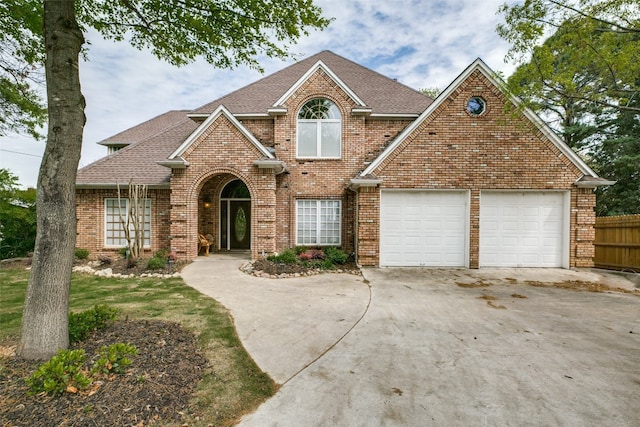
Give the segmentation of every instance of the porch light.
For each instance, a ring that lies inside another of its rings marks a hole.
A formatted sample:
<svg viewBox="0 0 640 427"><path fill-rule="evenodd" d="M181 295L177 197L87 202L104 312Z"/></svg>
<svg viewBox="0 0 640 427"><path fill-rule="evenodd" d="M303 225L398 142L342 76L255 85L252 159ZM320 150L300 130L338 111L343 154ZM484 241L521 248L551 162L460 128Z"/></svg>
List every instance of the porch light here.
<svg viewBox="0 0 640 427"><path fill-rule="evenodd" d="M203 199L205 209L209 209L211 207L212 201L211 196L209 195L205 195Z"/></svg>

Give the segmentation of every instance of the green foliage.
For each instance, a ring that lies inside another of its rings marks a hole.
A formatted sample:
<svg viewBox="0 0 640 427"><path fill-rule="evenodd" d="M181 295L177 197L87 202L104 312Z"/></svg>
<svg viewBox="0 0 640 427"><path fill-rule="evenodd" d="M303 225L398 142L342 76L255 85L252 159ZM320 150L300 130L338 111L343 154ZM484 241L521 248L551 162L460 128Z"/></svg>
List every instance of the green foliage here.
<svg viewBox="0 0 640 427"><path fill-rule="evenodd" d="M215 66L222 68L233 68L245 64L257 69L262 69L257 58L264 56L283 58L287 57L288 44L309 33L308 29L322 29L330 23L329 19L323 18L319 7L313 5L312 0L298 0L292 3L287 0L272 0L229 4L210 0L154 0L133 3L91 0L76 3L77 19L85 31L93 27L106 38L119 41L127 40L139 50L148 49L159 58L175 65L183 65L202 57ZM12 131L25 132L39 138L38 127L44 124L46 119L46 107L39 94L44 78L43 2L38 0L4 0L0 4L0 104L0 136Z"/></svg>
<svg viewBox="0 0 640 427"><path fill-rule="evenodd" d="M138 351L136 347L130 344L118 343L108 346L104 346L99 349L99 358L94 363L90 372L94 375L99 374L109 375L111 373L122 374L125 372L125 368L132 363L128 356L133 356L138 354Z"/></svg>
<svg viewBox="0 0 640 427"><path fill-rule="evenodd" d="M90 253L91 252L87 249L83 248L76 248L75 251L74 255L76 259L83 260L87 259Z"/></svg>
<svg viewBox="0 0 640 427"><path fill-rule="evenodd" d="M297 259L296 252L292 249L287 249L276 255L267 256L267 260L278 263L292 264L297 262L298 258Z"/></svg>
<svg viewBox="0 0 640 427"><path fill-rule="evenodd" d="M77 350L59 350L56 356L54 356L48 361L43 364L30 376L25 380L30 390L30 394L36 394L44 392L48 394L61 394L66 391L69 387L74 387L78 389L86 388L92 382L81 369L86 359L84 350L79 349Z"/></svg>
<svg viewBox="0 0 640 427"><path fill-rule="evenodd" d="M293 42L303 35L309 35L307 28L325 28L331 21L322 17L320 8L313 5L312 0L272 0L229 3L209 0L151 0L135 3L135 7L130 2L84 1L79 3L78 20L86 26L94 28L106 38L118 41L127 39L131 45L141 50L148 49L157 57L175 65L183 65L193 61L198 56L203 57L214 66L221 68L233 68L245 64L258 69L262 69L256 58L263 56L282 58L288 56L285 41Z"/></svg>
<svg viewBox="0 0 640 427"><path fill-rule="evenodd" d="M157 270L165 268L167 264L167 259L165 258L159 258L155 256L148 260L147 267L148 269L153 270Z"/></svg>
<svg viewBox="0 0 640 427"><path fill-rule="evenodd" d="M434 99L438 97L438 96L441 92L439 88L437 87L428 87L426 88L421 88L419 91L425 95L426 95Z"/></svg>
<svg viewBox="0 0 640 427"><path fill-rule="evenodd" d="M285 250L279 254L267 257L267 260L275 263L294 264L298 263L309 268L328 269L334 269L338 265L345 264L349 256L345 252L335 247L326 247L322 249L310 249L304 246L300 246Z"/></svg>
<svg viewBox="0 0 640 427"><path fill-rule="evenodd" d="M30 389L29 394L36 394L43 393L54 395L58 395L68 391L82 390L92 383L92 378L100 375L123 374L125 370L132 362L129 357L138 354L137 348L131 344L117 343L109 346L104 346L100 348L97 359L94 363L88 375L83 369L86 358L85 351L81 349L73 350L61 350L48 361L42 364L33 374L26 378L26 382Z"/></svg>
<svg viewBox="0 0 640 427"><path fill-rule="evenodd" d="M37 228L36 215L36 189L20 190L18 184L18 178L7 169L0 169L0 259L12 258L25 256L34 249Z"/></svg>
<svg viewBox="0 0 640 427"><path fill-rule="evenodd" d="M500 12L505 16L505 23L498 26L498 33L513 45L507 57L522 63L508 81L508 89L523 99L526 105L539 114L571 148L579 152L595 171L604 178L617 181L615 186L598 188L596 213L601 216L640 213L640 148L638 141L640 134L640 60L640 7L637 0L586 0L578 2L563 0L557 1L529 0L523 3L502 6Z"/></svg>
<svg viewBox="0 0 640 427"><path fill-rule="evenodd" d="M168 259L168 258L171 253L171 251L170 250L166 248L163 248L159 250L154 254L154 257L164 259Z"/></svg>
<svg viewBox="0 0 640 427"><path fill-rule="evenodd" d="M129 248L127 247L123 247L118 250L118 254L123 258L127 258L127 254L129 250Z"/></svg>
<svg viewBox="0 0 640 427"><path fill-rule="evenodd" d="M0 137L10 132L25 132L35 138L41 138L38 128L44 124L46 117L46 109L39 93L39 89L44 79L42 67L44 56L44 50L42 30L43 24L43 2L35 0L3 0L0 4L0 69Z"/></svg>
<svg viewBox="0 0 640 427"><path fill-rule="evenodd" d="M636 0L583 0L578 3L570 0L549 1L545 0L529 0L523 3L505 4L498 11L504 15L505 22L497 27L498 34L512 45L506 59L531 64L531 76L541 82L543 88L563 97L613 108L639 110L624 103L620 99L640 95L640 87L636 78L640 73L640 62L638 56L640 49L640 9ZM552 37L541 43L551 33ZM592 76L591 80L584 76ZM512 90L517 87L510 85Z"/></svg>
<svg viewBox="0 0 640 427"><path fill-rule="evenodd" d="M306 246L296 246L294 249L296 255L298 256L303 253L307 251L308 249L308 247Z"/></svg>
<svg viewBox="0 0 640 427"><path fill-rule="evenodd" d="M596 172L603 177L612 180L617 181L615 185L607 187L599 187L596 191L596 215L601 216L640 214L640 115L629 111L623 111L618 113L612 121L613 134L603 140L594 151L593 158L596 164ZM633 105L640 106L640 97L628 101Z"/></svg>
<svg viewBox="0 0 640 427"><path fill-rule="evenodd" d="M232 320L227 309L211 298L206 297L186 284L179 278L165 279L143 278L103 278L91 275L73 275L70 292L70 305L75 312L94 306L96 301L106 301L126 314L131 321L138 321L154 316L181 324L186 328L197 333L199 345L210 360L216 360L216 375L206 375L198 386L199 392L194 398L194 405L205 425L229 425L242 413L250 412L277 391L277 387L247 353L235 331ZM10 343L19 335L29 273L23 268L16 269L0 268L0 339ZM141 383L148 379L143 374L134 376L131 380ZM224 355L215 349L225 348Z"/></svg>
<svg viewBox="0 0 640 427"><path fill-rule="evenodd" d="M97 305L90 309L82 312L69 314L69 339L71 343L79 342L85 340L92 331L103 329L109 325L115 318L118 312L117 308L113 308L106 305Z"/></svg>
<svg viewBox="0 0 640 427"><path fill-rule="evenodd" d="M324 248L325 259L336 265L340 265L346 263L349 255L342 250L332 246Z"/></svg>

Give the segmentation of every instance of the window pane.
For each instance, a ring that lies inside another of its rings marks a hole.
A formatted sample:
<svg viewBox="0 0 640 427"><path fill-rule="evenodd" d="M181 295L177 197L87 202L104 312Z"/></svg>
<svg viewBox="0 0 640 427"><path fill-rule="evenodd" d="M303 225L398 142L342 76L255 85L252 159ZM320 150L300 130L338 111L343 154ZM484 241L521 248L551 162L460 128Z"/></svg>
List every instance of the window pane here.
<svg viewBox="0 0 640 427"><path fill-rule="evenodd" d="M306 157L341 158L341 116L340 109L331 101L327 99L317 98L309 101L299 110L298 117L297 157Z"/></svg>
<svg viewBox="0 0 640 427"><path fill-rule="evenodd" d="M341 150L340 137L341 131L339 122L321 122L321 157L341 157Z"/></svg>
<svg viewBox="0 0 640 427"><path fill-rule="evenodd" d="M298 122L298 146L297 157L317 157L317 122Z"/></svg>
<svg viewBox="0 0 640 427"><path fill-rule="evenodd" d="M340 245L341 216L340 215L340 201L332 200L299 200L297 203L297 244Z"/></svg>
<svg viewBox="0 0 640 427"><path fill-rule="evenodd" d="M120 206L118 203L118 199L114 198L105 199L105 245L121 247L127 246L127 242L124 228L120 220L120 214L122 218L126 223L129 213L128 204L128 199L120 199ZM140 211L141 216L143 216L144 246L149 247L151 243L151 199L145 199L144 212ZM130 224L130 228L133 233L133 224ZM122 207L119 210L118 206Z"/></svg>

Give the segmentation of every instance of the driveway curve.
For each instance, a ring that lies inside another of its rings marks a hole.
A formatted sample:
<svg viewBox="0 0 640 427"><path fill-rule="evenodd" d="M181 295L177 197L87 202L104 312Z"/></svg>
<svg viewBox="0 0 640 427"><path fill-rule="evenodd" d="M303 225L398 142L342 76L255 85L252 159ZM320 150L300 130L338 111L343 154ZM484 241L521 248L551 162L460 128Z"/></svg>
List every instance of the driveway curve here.
<svg viewBox="0 0 640 427"><path fill-rule="evenodd" d="M243 344L260 368L279 384L284 384L290 379L334 346L362 318L369 304L370 292L362 277L349 274L325 274L302 278L280 279L259 278L241 272L240 267L248 261L247 255L242 253L214 254L208 257L199 257L182 271L181 275L188 285L222 303L232 314L237 332Z"/></svg>
<svg viewBox="0 0 640 427"><path fill-rule="evenodd" d="M230 309L245 345L260 367L283 385L276 395L241 420L240 426L393 426L491 425L640 426L636 402L640 387L640 299L637 294L618 292L588 292L571 289L596 287L606 281L610 286L633 289L632 283L610 275L562 270L454 270L400 268L363 270L368 285L356 276L322 275L296 282L262 279L269 291L256 290L258 297L237 296L239 286L218 290L213 296ZM340 301L345 303L325 314L317 329L307 321L309 310L317 304L328 309ZM276 328L261 328L262 313L255 304L271 308L266 316L273 322L282 317ZM287 363L298 363L286 372L268 363L271 357L285 358ZM255 344L256 335L283 335L283 346L279 342ZM310 351L317 336L320 350L314 359ZM323 293L317 291L330 278L336 281ZM192 286L191 265L182 276ZM257 309L251 314L241 314L247 304ZM278 301L285 294L291 304ZM331 334L328 330L347 321ZM307 350L290 353L289 348ZM305 355L305 361L293 360Z"/></svg>

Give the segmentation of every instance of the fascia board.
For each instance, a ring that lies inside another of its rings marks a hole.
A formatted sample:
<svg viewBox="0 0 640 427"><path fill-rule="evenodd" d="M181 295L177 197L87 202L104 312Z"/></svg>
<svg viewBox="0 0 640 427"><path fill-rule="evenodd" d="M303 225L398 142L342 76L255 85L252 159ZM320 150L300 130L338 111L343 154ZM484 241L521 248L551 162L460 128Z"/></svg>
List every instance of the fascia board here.
<svg viewBox="0 0 640 427"><path fill-rule="evenodd" d="M320 60L316 64L309 69L303 76L286 91L284 95L273 104L273 108L284 105L287 99L301 86L309 79L312 74L321 69L358 105L363 107L367 105L326 65Z"/></svg>
<svg viewBox="0 0 640 427"><path fill-rule="evenodd" d="M173 160L177 157L181 156L209 127L209 126L222 115L224 115L255 147L266 157L271 159L275 158L235 117L228 111L224 105L220 105L215 111L211 113L185 141L168 157L168 160Z"/></svg>

